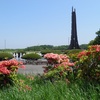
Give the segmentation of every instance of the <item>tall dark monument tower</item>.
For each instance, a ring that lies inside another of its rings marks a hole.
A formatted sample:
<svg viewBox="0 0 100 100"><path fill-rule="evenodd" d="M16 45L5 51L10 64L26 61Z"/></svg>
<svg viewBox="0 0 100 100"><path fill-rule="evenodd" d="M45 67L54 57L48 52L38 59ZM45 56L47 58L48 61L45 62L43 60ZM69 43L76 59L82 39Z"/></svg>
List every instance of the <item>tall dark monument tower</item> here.
<svg viewBox="0 0 100 100"><path fill-rule="evenodd" d="M72 6L72 20L71 33L71 39L70 44L68 48L69 49L80 49L78 42L77 34L77 30L76 19L76 12L74 8L74 11Z"/></svg>

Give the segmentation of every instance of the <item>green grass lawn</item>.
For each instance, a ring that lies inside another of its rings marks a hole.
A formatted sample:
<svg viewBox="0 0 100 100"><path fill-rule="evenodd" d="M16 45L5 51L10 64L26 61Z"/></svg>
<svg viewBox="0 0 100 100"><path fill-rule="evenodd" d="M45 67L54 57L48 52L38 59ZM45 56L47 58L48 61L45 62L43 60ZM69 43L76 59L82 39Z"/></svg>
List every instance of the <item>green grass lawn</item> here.
<svg viewBox="0 0 100 100"><path fill-rule="evenodd" d="M98 84L92 84L92 85L86 82L76 82L67 84L66 82L61 81L53 83L49 82L51 81L47 81L39 80L40 79L33 77L35 76L25 75L18 74L18 78L19 78L21 84L19 85L21 86L17 85L7 88L0 89L0 100L100 100L100 85Z"/></svg>

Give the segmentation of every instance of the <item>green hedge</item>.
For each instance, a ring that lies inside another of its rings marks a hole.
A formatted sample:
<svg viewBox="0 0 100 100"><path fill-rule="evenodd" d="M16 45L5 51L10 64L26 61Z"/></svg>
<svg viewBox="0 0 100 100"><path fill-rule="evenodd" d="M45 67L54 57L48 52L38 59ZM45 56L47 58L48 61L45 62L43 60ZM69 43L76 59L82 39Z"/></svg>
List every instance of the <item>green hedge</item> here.
<svg viewBox="0 0 100 100"><path fill-rule="evenodd" d="M64 53L67 54L69 56L70 60L74 61L73 62L77 61L77 56L79 52L84 51L81 49L71 49L73 50L68 50Z"/></svg>
<svg viewBox="0 0 100 100"><path fill-rule="evenodd" d="M51 53L62 54L62 51L60 50L43 50L41 51L42 55L44 55L48 53Z"/></svg>
<svg viewBox="0 0 100 100"><path fill-rule="evenodd" d="M41 58L41 56L35 53L28 53L30 54L26 54L22 56L22 59L32 60L36 60Z"/></svg>
<svg viewBox="0 0 100 100"><path fill-rule="evenodd" d="M66 50L65 53L66 54L75 54L80 52L84 50L81 49L74 49L70 50Z"/></svg>
<svg viewBox="0 0 100 100"><path fill-rule="evenodd" d="M9 53L4 52L0 52L0 61L5 60L12 59L13 57L13 55Z"/></svg>

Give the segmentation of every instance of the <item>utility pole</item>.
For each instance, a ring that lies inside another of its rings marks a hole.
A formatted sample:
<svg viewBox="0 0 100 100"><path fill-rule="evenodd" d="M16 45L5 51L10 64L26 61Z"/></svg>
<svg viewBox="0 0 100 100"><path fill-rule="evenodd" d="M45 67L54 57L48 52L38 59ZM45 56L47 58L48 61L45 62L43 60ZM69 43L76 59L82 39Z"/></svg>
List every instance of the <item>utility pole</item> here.
<svg viewBox="0 0 100 100"><path fill-rule="evenodd" d="M4 40L4 48L6 51L6 40Z"/></svg>

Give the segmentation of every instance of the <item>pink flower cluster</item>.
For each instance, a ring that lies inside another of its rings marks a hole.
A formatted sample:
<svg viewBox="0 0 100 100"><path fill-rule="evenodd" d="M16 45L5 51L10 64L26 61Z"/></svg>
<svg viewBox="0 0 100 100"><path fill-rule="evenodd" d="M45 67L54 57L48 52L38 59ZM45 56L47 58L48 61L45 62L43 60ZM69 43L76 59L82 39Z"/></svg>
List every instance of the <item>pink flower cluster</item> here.
<svg viewBox="0 0 100 100"><path fill-rule="evenodd" d="M96 52L100 52L100 45L92 45L92 47L91 45L89 49L91 50L95 50Z"/></svg>
<svg viewBox="0 0 100 100"><path fill-rule="evenodd" d="M81 58L83 56L87 56L91 54L91 52L89 51L84 50L78 54L78 58Z"/></svg>
<svg viewBox="0 0 100 100"><path fill-rule="evenodd" d="M18 71L16 70L20 67L21 68L25 68L25 67L22 62L18 62L17 60L7 60L5 61L1 61L0 64L0 74L10 74L11 72Z"/></svg>
<svg viewBox="0 0 100 100"><path fill-rule="evenodd" d="M72 69L68 67L73 66L74 66L74 63L71 63L67 55L61 54L48 53L44 55L44 59L45 57L47 59L49 64L53 64L54 69L55 68L58 68L60 66L64 68L66 70L70 70ZM43 67L45 68L44 72L48 72L49 68L48 70L48 67ZM55 62L56 62L56 63L55 64Z"/></svg>
<svg viewBox="0 0 100 100"><path fill-rule="evenodd" d="M69 60L68 56L61 54L48 53L44 55L44 59L45 57L47 59L49 63L51 62L55 63L53 62L58 63L59 63L59 64L63 62L69 62Z"/></svg>
<svg viewBox="0 0 100 100"><path fill-rule="evenodd" d="M82 58L80 57L85 56L93 55L93 53L100 52L100 45L94 45L90 46L88 51L86 50L84 50L78 54L78 58Z"/></svg>

